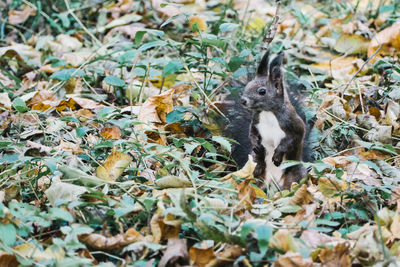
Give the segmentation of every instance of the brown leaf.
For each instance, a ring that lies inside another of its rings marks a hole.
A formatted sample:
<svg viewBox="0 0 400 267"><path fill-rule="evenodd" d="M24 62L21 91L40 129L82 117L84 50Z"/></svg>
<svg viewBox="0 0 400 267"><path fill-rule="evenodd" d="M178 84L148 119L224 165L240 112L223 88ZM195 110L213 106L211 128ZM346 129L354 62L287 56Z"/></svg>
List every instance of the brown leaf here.
<svg viewBox="0 0 400 267"><path fill-rule="evenodd" d="M383 30L376 35L371 41L368 48L368 57L371 57L379 47L382 43L381 49L375 57L371 59L371 62L374 63L378 60L381 55L389 55L395 52L400 50L400 20L391 26Z"/></svg>
<svg viewBox="0 0 400 267"><path fill-rule="evenodd" d="M214 260L216 257L213 250L213 245L209 244L214 242L209 242L207 240L203 241L202 241L200 246L194 246L190 248L189 253L191 261L196 267L203 267L207 266L207 264Z"/></svg>
<svg viewBox="0 0 400 267"><path fill-rule="evenodd" d="M112 127L105 127L100 131L100 135L106 139L121 139L121 131L118 127L114 126L110 126Z"/></svg>
<svg viewBox="0 0 400 267"><path fill-rule="evenodd" d="M149 97L143 104L140 110L138 115L138 119L143 122L160 123L166 123L166 115L173 110L173 103L172 96L174 92L174 89L171 89L157 96Z"/></svg>
<svg viewBox="0 0 400 267"><path fill-rule="evenodd" d="M7 252L0 251L0 266L17 267L19 266L19 264L15 255L11 255L6 253Z"/></svg>
<svg viewBox="0 0 400 267"><path fill-rule="evenodd" d="M350 246L347 242L345 243L340 243L336 245L333 249L326 247L321 250L319 255L320 261L321 259L322 266L331 267L347 267L351 266L350 250Z"/></svg>
<svg viewBox="0 0 400 267"><path fill-rule="evenodd" d="M179 266L188 265L189 263L189 256L187 246L187 239L169 238L168 241L167 245L167 249L161 259L158 266L161 267L168 267Z"/></svg>
<svg viewBox="0 0 400 267"><path fill-rule="evenodd" d="M81 108L90 109L97 109L105 107L103 105L98 103L93 100L85 98L77 97L73 97L73 99Z"/></svg>
<svg viewBox="0 0 400 267"><path fill-rule="evenodd" d="M148 138L147 142L159 143L160 144L165 144L166 138L164 134L159 134L153 131L157 129L164 130L164 126L166 123L166 115L173 110L173 100L172 96L174 92L174 89L171 89L159 95L150 97L145 101L141 107L138 115L138 119L145 124L141 124L137 126L137 131L144 131ZM141 142L146 143L142 139Z"/></svg>
<svg viewBox="0 0 400 267"><path fill-rule="evenodd" d="M326 177L321 177L318 181L318 186L320 191L324 196L329 197L345 188L347 186L346 185L343 181L336 179L332 178L330 179Z"/></svg>
<svg viewBox="0 0 400 267"><path fill-rule="evenodd" d="M93 233L80 235L78 236L79 240L88 246L94 249L99 250L115 250L115 249L119 250L132 243L141 241L145 241L145 238L137 231L133 228L129 228L125 233L109 237L106 237L100 234Z"/></svg>
<svg viewBox="0 0 400 267"><path fill-rule="evenodd" d="M238 188L239 192L238 195L238 199L242 202L244 202L248 204L249 205L251 205L256 197L256 193L253 186L250 185L250 181L251 183L252 179L246 179L239 184Z"/></svg>
<svg viewBox="0 0 400 267"><path fill-rule="evenodd" d="M369 110L369 114L375 117L376 121L380 121L379 120L381 117L381 113L379 109L380 108L374 107L370 107Z"/></svg>
<svg viewBox="0 0 400 267"><path fill-rule="evenodd" d="M293 238L288 229L279 229L273 236L270 240L269 247L277 249L282 250L286 252L291 251L295 251L294 239Z"/></svg>
<svg viewBox="0 0 400 267"><path fill-rule="evenodd" d="M286 254L279 256L279 258L274 262L273 267L312 267L313 265L313 261L309 258L304 259L299 253L289 252L286 253Z"/></svg>
<svg viewBox="0 0 400 267"><path fill-rule="evenodd" d="M35 104L39 104L44 102L47 101L57 101L57 98L55 97L54 92L46 90L40 90L27 102L27 106L31 107L35 105Z"/></svg>
<svg viewBox="0 0 400 267"><path fill-rule="evenodd" d="M21 10L10 10L8 13L9 17L8 19L10 24L18 24L22 23L28 19L30 15L31 16L37 15L36 14L36 10L31 7L27 5L23 5L23 9Z"/></svg>
<svg viewBox="0 0 400 267"><path fill-rule="evenodd" d="M126 167L128 167L130 163L131 163L133 159L130 155L120 152L119 152L114 149L113 149L112 153L108 156L106 160L102 165L98 166L96 171L97 175L100 179L111 181L114 181L118 179L122 174Z"/></svg>
<svg viewBox="0 0 400 267"><path fill-rule="evenodd" d="M163 240L169 238L177 238L179 234L181 227L181 222L180 220L176 220L174 216L172 214L168 214L164 217L163 217L161 212L154 214L150 222L151 231L153 236L153 242L158 243Z"/></svg>
<svg viewBox="0 0 400 267"><path fill-rule="evenodd" d="M293 204L301 206L309 203L312 199L312 194L309 192L308 192L306 184L303 184L296 192L292 198L290 202L290 204Z"/></svg>
<svg viewBox="0 0 400 267"><path fill-rule="evenodd" d="M229 265L242 255L246 253L246 250L237 245L226 245L228 246L221 251L222 252L215 253L217 257L218 258L213 261L215 262L215 266L221 266L221 267Z"/></svg>

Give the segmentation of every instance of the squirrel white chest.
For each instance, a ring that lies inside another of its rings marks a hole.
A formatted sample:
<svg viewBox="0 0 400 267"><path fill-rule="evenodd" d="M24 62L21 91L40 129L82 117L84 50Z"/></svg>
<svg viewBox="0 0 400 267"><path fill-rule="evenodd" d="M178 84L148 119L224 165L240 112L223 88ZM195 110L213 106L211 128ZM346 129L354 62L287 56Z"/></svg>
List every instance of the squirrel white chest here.
<svg viewBox="0 0 400 267"><path fill-rule="evenodd" d="M268 111L262 111L259 115L259 121L256 127L261 137L261 142L265 149L266 155L265 162L266 160L266 179L268 184L272 179L274 180L282 186L282 182L280 179L283 173L279 166L277 166L272 162L272 158L275 150L285 136L285 132L282 130L276 117L272 112Z"/></svg>

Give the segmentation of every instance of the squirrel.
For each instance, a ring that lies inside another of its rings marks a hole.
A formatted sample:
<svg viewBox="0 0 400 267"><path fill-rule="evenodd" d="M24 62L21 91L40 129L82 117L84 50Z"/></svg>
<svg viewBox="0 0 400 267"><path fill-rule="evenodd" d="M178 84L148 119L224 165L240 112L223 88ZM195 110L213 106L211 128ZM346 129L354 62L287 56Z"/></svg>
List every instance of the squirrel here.
<svg viewBox="0 0 400 267"><path fill-rule="evenodd" d="M288 92L284 87L282 66L283 56L282 52L270 61L270 54L267 50L258 66L255 78L248 82L240 98L240 103L236 100L231 108L229 117L231 121L227 128L228 136L240 143L234 147L232 156L239 166L243 166L250 153L257 164L253 176L264 179L267 184L274 183L279 189L290 189L292 183L299 182L306 174L306 168L301 164L289 167L283 170L279 167L284 160L309 161L310 154L307 150L307 137L313 124L307 123L304 113L299 106L299 102L295 97L296 87Z"/></svg>

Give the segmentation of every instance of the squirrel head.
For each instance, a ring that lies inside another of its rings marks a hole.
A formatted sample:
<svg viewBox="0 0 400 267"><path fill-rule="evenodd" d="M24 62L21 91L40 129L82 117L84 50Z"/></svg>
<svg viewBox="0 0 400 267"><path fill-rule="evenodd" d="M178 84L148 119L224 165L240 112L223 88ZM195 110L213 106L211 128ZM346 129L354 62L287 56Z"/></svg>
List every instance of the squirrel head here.
<svg viewBox="0 0 400 267"><path fill-rule="evenodd" d="M285 99L283 81L283 76L281 68L283 57L282 53L278 54L269 64L269 50L264 55L258 67L256 77L246 85L245 89L241 97L241 102L243 106L249 109L259 111L273 111L283 107Z"/></svg>

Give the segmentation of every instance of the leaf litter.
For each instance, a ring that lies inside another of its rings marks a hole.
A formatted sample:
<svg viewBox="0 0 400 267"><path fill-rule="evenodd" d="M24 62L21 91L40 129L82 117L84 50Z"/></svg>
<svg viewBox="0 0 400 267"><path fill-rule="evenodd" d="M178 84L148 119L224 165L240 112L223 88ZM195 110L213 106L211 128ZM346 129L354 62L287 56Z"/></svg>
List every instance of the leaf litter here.
<svg viewBox="0 0 400 267"><path fill-rule="evenodd" d="M294 1L281 3L276 35L269 48L274 52L285 51L286 81L304 93L306 117L316 119L309 140L313 161L304 164L308 169L308 175L289 191L279 191L253 177L255 165L251 155L243 168L237 169L230 156L234 142L223 135L221 112L226 94L242 88L234 83L245 81L253 74L262 53L263 38L274 17L277 2L264 0L205 1L201 0L181 1L65 1L49 5L43 2L14 1L2 3L0 71L0 265L147 266L343 266L360 265L397 266L400 256L399 185L400 119L400 67L398 60L400 45L400 7L395 0L331 2Z"/></svg>

